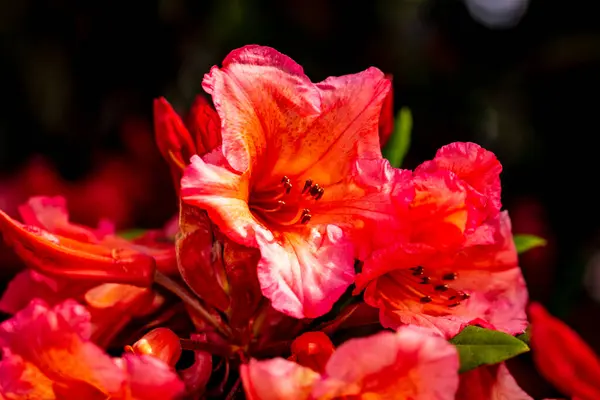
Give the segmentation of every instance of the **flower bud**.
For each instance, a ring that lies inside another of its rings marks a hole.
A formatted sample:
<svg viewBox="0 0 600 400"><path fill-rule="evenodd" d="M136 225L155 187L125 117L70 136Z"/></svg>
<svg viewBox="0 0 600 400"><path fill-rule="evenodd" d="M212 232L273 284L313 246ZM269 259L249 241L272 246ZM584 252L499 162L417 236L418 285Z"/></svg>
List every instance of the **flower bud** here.
<svg viewBox="0 0 600 400"><path fill-rule="evenodd" d="M160 327L149 332L131 346L126 346L125 351L138 355L150 355L161 360L172 367L177 363L181 355L182 351L179 337L174 332L167 328Z"/></svg>
<svg viewBox="0 0 600 400"><path fill-rule="evenodd" d="M308 367L319 373L323 373L328 360L333 353L335 349L329 337L322 332L318 331L319 332L306 332L295 339L291 346L292 356L292 360L303 366Z"/></svg>

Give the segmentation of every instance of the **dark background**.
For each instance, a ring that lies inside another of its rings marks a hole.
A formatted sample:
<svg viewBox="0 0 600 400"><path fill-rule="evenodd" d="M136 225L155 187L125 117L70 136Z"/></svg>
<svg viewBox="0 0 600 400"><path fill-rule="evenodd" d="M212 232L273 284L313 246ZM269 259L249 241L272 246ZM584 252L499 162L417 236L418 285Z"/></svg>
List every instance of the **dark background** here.
<svg viewBox="0 0 600 400"><path fill-rule="evenodd" d="M68 199L74 220L94 225L101 216L115 220L120 228L160 226L177 210L168 172L152 142L152 99L163 95L182 113L201 90L201 76L233 49L252 42L272 46L299 62L313 81L361 70L373 65L394 76L395 109L408 105L414 117L412 146L404 166L411 168L434 156L436 148L453 141L474 141L495 152L503 164L503 203L512 215L514 232L539 234L549 240L548 246L523 255L522 264L532 297L545 302L599 348L600 344L593 332L598 309L592 277L586 278L592 291L583 290L584 274L599 247L598 166L598 94L600 90L600 24L590 2L496 0L444 1L329 1L315 0L269 1L228 0L62 1L0 1L0 89L0 206L11 214L30 194L64 194ZM498 12L514 6L524 12ZM492 4L497 12L484 12Z"/></svg>

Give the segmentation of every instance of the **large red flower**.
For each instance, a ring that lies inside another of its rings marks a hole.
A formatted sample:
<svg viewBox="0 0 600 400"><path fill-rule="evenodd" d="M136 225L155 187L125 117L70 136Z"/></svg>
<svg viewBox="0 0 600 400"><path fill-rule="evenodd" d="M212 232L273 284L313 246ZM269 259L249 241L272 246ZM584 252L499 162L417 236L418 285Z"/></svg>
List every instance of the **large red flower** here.
<svg viewBox="0 0 600 400"><path fill-rule="evenodd" d="M353 280L355 255L365 251L361 243L371 243L368 233L374 221L391 222L391 194L395 183L404 176L381 158L378 134L378 123L382 104L391 84L378 69L372 68L358 74L331 78L314 85L294 61L269 47L247 46L228 54L222 68L214 67L204 80L203 87L211 95L221 121L222 147L202 157L194 156L182 179L181 195L184 202L206 210L212 220L228 238L240 244L259 249L258 277L264 295L270 299L275 308L297 318L323 315Z"/></svg>
<svg viewBox="0 0 600 400"><path fill-rule="evenodd" d="M413 179L414 197L408 210L404 209L396 214L396 218L410 221L409 226L391 233L389 246L372 254L365 262L362 272L357 278L357 292L365 288L365 302L380 309L382 323L389 327L397 327L402 324L414 324L436 328L440 333L450 337L457 333L461 325L479 317L499 329L512 333L521 332L526 326L525 306L528 294L518 264L517 255L512 238L510 220L506 212L500 212L500 164L493 154L472 143L454 143L439 150L434 160L425 163L416 169Z"/></svg>

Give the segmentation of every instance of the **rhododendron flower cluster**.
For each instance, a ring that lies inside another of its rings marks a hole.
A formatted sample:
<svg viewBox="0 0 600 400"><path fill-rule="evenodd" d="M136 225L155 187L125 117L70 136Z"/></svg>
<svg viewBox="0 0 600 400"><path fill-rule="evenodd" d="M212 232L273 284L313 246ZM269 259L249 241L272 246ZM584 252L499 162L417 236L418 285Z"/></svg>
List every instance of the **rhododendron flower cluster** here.
<svg viewBox="0 0 600 400"><path fill-rule="evenodd" d="M0 326L0 399L164 399L243 398L260 400L283 399L529 399L503 362L527 350L527 291L519 266L509 215L501 208L500 162L493 153L473 143L451 143L413 171L397 168L382 156L381 147L393 133L391 79L377 68L313 83L295 61L271 48L253 45L235 50L206 74L201 86L209 97L200 94L188 114L181 117L163 97L154 101L156 143L170 168L179 202L179 213L164 227L132 237L119 234L111 221L101 220L96 228L71 222L64 197L35 196L19 208L19 219L0 211L0 228L4 240L22 260L24 269L16 275L0 299L0 310L10 315ZM531 343L550 380L561 363L537 350L555 324L534 304ZM597 382L580 377L582 387L559 386L583 399L598 393ZM597 358L570 356L574 363L598 366Z"/></svg>

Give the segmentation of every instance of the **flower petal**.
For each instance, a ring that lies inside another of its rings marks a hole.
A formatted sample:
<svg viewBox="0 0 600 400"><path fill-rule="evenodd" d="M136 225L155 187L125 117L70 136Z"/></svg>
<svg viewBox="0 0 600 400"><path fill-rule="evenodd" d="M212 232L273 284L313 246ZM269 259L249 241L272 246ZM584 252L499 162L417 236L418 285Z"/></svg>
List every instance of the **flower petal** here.
<svg viewBox="0 0 600 400"><path fill-rule="evenodd" d="M427 330L411 327L405 327L395 332L381 332L366 338L352 339L340 345L329 361L326 368L326 378L315 386L312 393L314 398L329 398L360 395L364 398L411 398L445 400L453 399L459 385L458 369L459 365L458 356L455 348L443 339L432 335Z"/></svg>
<svg viewBox="0 0 600 400"><path fill-rule="evenodd" d="M494 365L480 367L460 375L460 384L456 399L459 400L486 399L527 400L534 400L524 390L519 387L516 381L504 363Z"/></svg>
<svg viewBox="0 0 600 400"><path fill-rule="evenodd" d="M482 219L488 216L494 217L501 210L501 193L500 174L502 170L502 166L494 154L471 142L455 142L443 147L438 150L434 159L424 163L415 170L418 174L426 171L430 173L439 170L449 170L469 185L469 194L476 207L486 210L486 215Z"/></svg>
<svg viewBox="0 0 600 400"><path fill-rule="evenodd" d="M178 114L174 110L167 100L162 97L154 100L154 113L155 135L157 144L161 153L170 166L172 170L174 177L180 177L181 173L190 160L191 156L198 153L193 138Z"/></svg>
<svg viewBox="0 0 600 400"><path fill-rule="evenodd" d="M249 400L306 400L311 399L310 394L313 385L319 378L319 374L309 368L303 367L291 361L286 360L282 358L273 359L262 361L251 359L249 363L241 366L240 371L245 392Z"/></svg>
<svg viewBox="0 0 600 400"><path fill-rule="evenodd" d="M233 51L225 58L222 69L215 66L204 78L203 87L212 96L215 107L221 119L221 131L223 143L223 152L232 167L239 172L244 172L253 167L255 162L261 163L261 158L268 157L267 152L271 151L274 157L279 149L271 144L295 143L289 138L281 138L282 132L303 132L307 122L302 119L316 116L320 109L320 99L319 92L304 74L302 68L288 57L268 47L250 45Z"/></svg>
<svg viewBox="0 0 600 400"><path fill-rule="evenodd" d="M352 282L354 277L354 247L339 227L330 225L319 228L312 228L308 237L294 233L287 233L274 241L269 234L257 230L256 235L261 255L258 265L258 278L264 295L271 300L273 308L295 318L314 318L322 315L329 311L335 302Z"/></svg>
<svg viewBox="0 0 600 400"><path fill-rule="evenodd" d="M144 286L148 286L152 282L155 264L154 259L146 255L128 249L116 248L111 249L100 245L81 242L49 233L36 227L24 226L0 211L0 229L3 233L5 242L10 245L28 267L49 275L66 276L73 278L135 284Z"/></svg>
<svg viewBox="0 0 600 400"><path fill-rule="evenodd" d="M68 301L58 305L51 309L41 301L32 301L28 308L18 313L11 319L0 324L0 344L7 347L27 361L37 366L43 374L52 380L64 384L81 382L93 386L106 394L119 392L126 377L108 356L98 347L87 339L92 332L88 314L84 307Z"/></svg>
<svg viewBox="0 0 600 400"><path fill-rule="evenodd" d="M225 270L220 253L219 244L214 242L214 235L210 221L204 210L182 203L180 209L180 221L181 233L177 239L176 244L179 270L182 277L188 285L198 296L211 305L223 311L228 309L230 301L224 289L226 282Z"/></svg>
<svg viewBox="0 0 600 400"><path fill-rule="evenodd" d="M201 156L210 152L221 145L220 122L219 116L204 96L197 96L191 108L187 121L187 125L196 145L197 154Z"/></svg>
<svg viewBox="0 0 600 400"><path fill-rule="evenodd" d="M531 345L535 363L541 374L567 396L583 400L600 399L600 383L598 379L600 375L600 360L594 352L577 333L561 321L551 315L538 303L531 303L528 309L531 320Z"/></svg>
<svg viewBox="0 0 600 400"><path fill-rule="evenodd" d="M191 163L186 170L181 182L181 198L186 203L206 210L210 218L223 232L226 236L239 243L251 247L257 247L254 231L259 224L252 215L247 204L248 194L248 184L247 175L239 175L233 172L224 165L209 164L197 156L192 156Z"/></svg>
<svg viewBox="0 0 600 400"><path fill-rule="evenodd" d="M0 360L0 399L54 400L56 398L54 394L52 381L42 374L33 364L25 362L21 357L15 354L11 354L8 350L4 349L2 353L2 360Z"/></svg>
<svg viewBox="0 0 600 400"><path fill-rule="evenodd" d="M391 87L383 102L380 115L379 122L379 134L380 146L383 148L386 144L394 130L394 93ZM386 73L386 77L392 82L392 75Z"/></svg>
<svg viewBox="0 0 600 400"><path fill-rule="evenodd" d="M122 358L126 372L132 400L148 400L161 399L170 400L179 399L185 390L185 386L175 371L162 361L152 356L142 355L125 354Z"/></svg>

